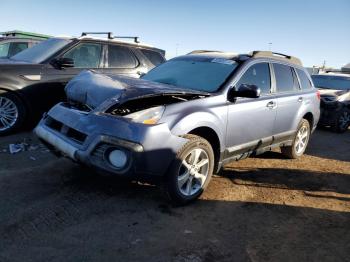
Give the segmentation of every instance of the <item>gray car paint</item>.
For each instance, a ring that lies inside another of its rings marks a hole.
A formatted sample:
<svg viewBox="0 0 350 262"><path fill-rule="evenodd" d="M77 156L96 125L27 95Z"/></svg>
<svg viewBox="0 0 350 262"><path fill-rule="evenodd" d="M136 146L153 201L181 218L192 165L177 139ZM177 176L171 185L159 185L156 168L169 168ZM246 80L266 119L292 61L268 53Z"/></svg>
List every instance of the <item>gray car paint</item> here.
<svg viewBox="0 0 350 262"><path fill-rule="evenodd" d="M224 161L256 151L265 150L277 145L290 145L299 123L305 114L311 113L313 117L312 130L316 127L319 117L319 102L314 88L307 91L299 90L294 93L274 93L256 98L239 98L233 103L228 101L227 96L229 89L233 88L244 72L253 64L263 62L272 63L282 63L278 60L259 58L249 60L243 63L222 88L218 92L202 98L174 104L167 105L159 124L152 126L134 123L124 117L107 115L102 112L114 103L113 99L108 99L92 112L84 114L80 112L66 108L62 103L57 105L49 111L48 115L81 132L89 135L83 145L75 145L78 151L74 159L115 173L119 173L112 169L106 163L98 164L92 162L89 156L95 145L101 142L101 135L132 142L142 146L142 153L139 152L132 167L136 173L143 172L155 175L163 175L171 163L177 151L187 140L181 137L197 128L204 127L213 130L219 139L220 163ZM131 88L126 88L123 96L118 95L119 100L122 96L124 101L145 95L151 93L160 95L165 92L182 94L184 90L167 85L140 80L132 80ZM44 118L37 127L39 137L45 139L41 131L52 133L61 139L60 143L74 144L68 138L46 126ZM272 70L272 92L276 89ZM274 104L273 108L266 107L271 100ZM305 70L293 64L284 63L290 66ZM299 97L303 97L302 101L298 102ZM51 139L48 143L55 144ZM143 87L147 82L148 88Z"/></svg>

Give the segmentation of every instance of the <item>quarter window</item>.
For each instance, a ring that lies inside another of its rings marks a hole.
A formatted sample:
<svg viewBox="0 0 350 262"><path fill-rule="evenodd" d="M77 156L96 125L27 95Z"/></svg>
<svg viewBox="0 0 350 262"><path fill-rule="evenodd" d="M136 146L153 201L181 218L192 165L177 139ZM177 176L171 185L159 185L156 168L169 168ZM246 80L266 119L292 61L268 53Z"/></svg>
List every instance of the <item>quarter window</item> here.
<svg viewBox="0 0 350 262"><path fill-rule="evenodd" d="M246 71L238 82L236 86L238 89L242 84L255 85L259 88L260 88L262 94L269 94L270 92L271 83L270 76L270 71L268 63L259 63L252 66Z"/></svg>
<svg viewBox="0 0 350 262"><path fill-rule="evenodd" d="M111 45L109 46L108 55L108 63L109 67L114 68L134 68L136 67L138 63L134 55L129 48L121 46Z"/></svg>
<svg viewBox="0 0 350 262"><path fill-rule="evenodd" d="M301 83L302 89L308 89L312 88L312 86L311 82L304 71L299 69L296 69L298 75Z"/></svg>
<svg viewBox="0 0 350 262"><path fill-rule="evenodd" d="M163 56L158 53L158 52L150 50L144 49L139 50L144 54L151 63L156 66L164 62L164 60Z"/></svg>
<svg viewBox="0 0 350 262"><path fill-rule="evenodd" d="M291 67L286 65L278 64L273 64L275 75L277 92L288 92L296 90L298 88L298 84Z"/></svg>
<svg viewBox="0 0 350 262"><path fill-rule="evenodd" d="M100 44L84 43L85 44L80 44L72 49L73 50L68 51L63 57L68 58L70 58L74 60L74 67L77 68L98 68L100 64L101 54L101 49L102 49Z"/></svg>

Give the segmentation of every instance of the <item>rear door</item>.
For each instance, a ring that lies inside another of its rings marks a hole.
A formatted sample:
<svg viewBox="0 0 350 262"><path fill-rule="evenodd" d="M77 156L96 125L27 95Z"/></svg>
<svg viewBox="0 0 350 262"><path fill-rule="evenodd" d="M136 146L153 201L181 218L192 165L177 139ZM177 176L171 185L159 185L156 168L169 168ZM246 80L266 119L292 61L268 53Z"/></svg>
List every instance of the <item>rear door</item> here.
<svg viewBox="0 0 350 262"><path fill-rule="evenodd" d="M296 73L294 68L288 65L276 63L273 63L273 69L276 86L277 108L278 108L276 118L274 129L274 141L275 143L286 140L291 139L294 135L296 128L295 120L304 100L304 97L301 91Z"/></svg>
<svg viewBox="0 0 350 262"><path fill-rule="evenodd" d="M237 98L236 102L229 105L228 114L227 136L226 140L228 157L249 151L253 151L257 149L271 144L274 124L276 116L276 104L277 106L275 95L271 91L271 76L269 63L264 62L260 62L250 66L243 74L242 76L235 86L237 88L242 84L256 85L261 91L261 96L258 98Z"/></svg>
<svg viewBox="0 0 350 262"><path fill-rule="evenodd" d="M113 44L109 44L107 47L106 58L106 62L101 70L104 74L115 74L128 76L133 77L140 77L144 70L143 68L145 66L141 64L131 47L120 45Z"/></svg>

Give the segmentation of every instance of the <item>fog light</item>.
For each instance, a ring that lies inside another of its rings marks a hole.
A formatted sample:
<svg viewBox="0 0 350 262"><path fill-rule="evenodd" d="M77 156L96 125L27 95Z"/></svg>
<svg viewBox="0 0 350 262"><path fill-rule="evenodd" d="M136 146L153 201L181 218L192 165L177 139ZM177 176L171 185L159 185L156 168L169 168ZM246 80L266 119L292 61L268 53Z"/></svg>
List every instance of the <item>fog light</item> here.
<svg viewBox="0 0 350 262"><path fill-rule="evenodd" d="M120 169L124 167L127 163L127 157L126 153L120 150L114 150L110 152L108 158L110 163L115 167Z"/></svg>

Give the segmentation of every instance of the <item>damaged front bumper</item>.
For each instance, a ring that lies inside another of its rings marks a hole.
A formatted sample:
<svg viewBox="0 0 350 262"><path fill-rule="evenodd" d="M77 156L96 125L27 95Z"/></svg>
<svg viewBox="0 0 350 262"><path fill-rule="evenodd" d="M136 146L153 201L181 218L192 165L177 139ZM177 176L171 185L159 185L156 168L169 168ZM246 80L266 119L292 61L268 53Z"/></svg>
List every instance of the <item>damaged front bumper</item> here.
<svg viewBox="0 0 350 262"><path fill-rule="evenodd" d="M63 155L68 157L75 161L109 173L118 174L128 176L148 177L163 176L174 159L179 148L180 148L188 141L184 138L173 135L166 124L150 125L146 125L132 122L122 117L92 112L88 113L69 108L64 103L60 103L53 107L41 121L35 129L35 132L40 139L52 146ZM125 153L127 157L127 161L123 168L116 168L109 159L109 154L114 150L119 150Z"/></svg>

